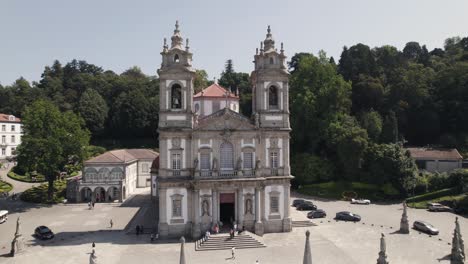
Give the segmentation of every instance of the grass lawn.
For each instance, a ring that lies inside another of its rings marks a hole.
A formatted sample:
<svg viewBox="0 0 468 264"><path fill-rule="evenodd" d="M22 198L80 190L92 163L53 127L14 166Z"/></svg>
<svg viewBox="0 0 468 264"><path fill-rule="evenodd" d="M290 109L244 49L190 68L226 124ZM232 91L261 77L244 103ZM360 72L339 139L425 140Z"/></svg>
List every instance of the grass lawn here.
<svg viewBox="0 0 468 264"><path fill-rule="evenodd" d="M65 199L66 193L66 181L54 181L54 195L52 200L48 200L47 197L48 183L41 184L40 186L31 188L25 191L21 195L20 199L27 202L38 203L58 203Z"/></svg>
<svg viewBox="0 0 468 264"><path fill-rule="evenodd" d="M458 202L468 196L466 193L462 194L458 194L454 188L448 188L416 196L411 197L407 199L407 203L409 207L420 209L427 209L427 204L433 202L448 204L453 204L454 202Z"/></svg>
<svg viewBox="0 0 468 264"><path fill-rule="evenodd" d="M46 182L44 175L40 174L37 175L35 181L32 180L30 174L28 173L24 174L26 175L21 175L14 172L13 173L13 169L8 172L7 176L15 180L25 182L33 183L38 182L38 183L45 182ZM79 174L79 171L75 171L68 175L67 174L66 178L73 177Z"/></svg>
<svg viewBox="0 0 468 264"><path fill-rule="evenodd" d="M303 186L297 190L300 193L313 196L331 199L343 199L344 196L355 195L359 198L364 198L374 200L382 200L387 197L394 197L398 196L398 191L390 185L385 185L381 186L373 184L364 183L358 182L348 182L341 181L337 182L331 182L312 184Z"/></svg>
<svg viewBox="0 0 468 264"><path fill-rule="evenodd" d="M2 181L0 181L0 193L6 192L10 192L12 190L13 186L9 183Z"/></svg>

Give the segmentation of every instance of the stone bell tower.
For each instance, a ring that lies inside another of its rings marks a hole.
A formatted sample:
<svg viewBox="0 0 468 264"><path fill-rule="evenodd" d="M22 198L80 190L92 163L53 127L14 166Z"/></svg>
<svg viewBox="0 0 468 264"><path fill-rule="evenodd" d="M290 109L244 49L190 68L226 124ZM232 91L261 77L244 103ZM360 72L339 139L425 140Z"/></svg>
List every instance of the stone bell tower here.
<svg viewBox="0 0 468 264"><path fill-rule="evenodd" d="M257 123L260 127L267 128L283 128L290 129L289 120L289 84L288 86L289 74L285 65L286 57L284 53L283 44L282 42L280 52L275 48L275 41L272 36L270 26L268 26L266 39L260 43L260 51L257 49L254 59L255 69L252 74L253 92L252 108Z"/></svg>
<svg viewBox="0 0 468 264"><path fill-rule="evenodd" d="M192 67L192 54L189 49L189 41L187 38L185 46L183 48L183 39L180 33L178 20L176 23L174 33L171 39L171 48L168 47L166 37L164 41L163 51L161 52L162 58L162 62L161 67L158 71L160 82L160 98L159 129L170 128L192 128L193 123L192 118L193 90L193 83L195 71Z"/></svg>

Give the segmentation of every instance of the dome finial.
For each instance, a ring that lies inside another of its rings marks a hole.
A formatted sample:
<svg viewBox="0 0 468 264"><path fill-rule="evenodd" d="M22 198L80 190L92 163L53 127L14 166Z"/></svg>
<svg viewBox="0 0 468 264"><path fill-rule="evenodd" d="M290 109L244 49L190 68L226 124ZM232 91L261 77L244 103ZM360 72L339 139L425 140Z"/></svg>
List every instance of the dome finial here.
<svg viewBox="0 0 468 264"><path fill-rule="evenodd" d="M179 31L179 24L178 20L176 20L175 29L175 31Z"/></svg>
<svg viewBox="0 0 468 264"><path fill-rule="evenodd" d="M171 49L173 48L177 48L182 49L183 41L183 39L180 33L179 27L179 23L177 19L176 21L175 28L173 36L171 38Z"/></svg>
<svg viewBox="0 0 468 264"><path fill-rule="evenodd" d="M271 34L271 30L270 25L268 25L267 32L269 34Z"/></svg>
<svg viewBox="0 0 468 264"><path fill-rule="evenodd" d="M275 50L275 45L274 47L275 42L273 38L271 33L271 29L270 25L268 25L267 30L266 39L264 40L265 48L264 47L265 52L266 52L270 50Z"/></svg>

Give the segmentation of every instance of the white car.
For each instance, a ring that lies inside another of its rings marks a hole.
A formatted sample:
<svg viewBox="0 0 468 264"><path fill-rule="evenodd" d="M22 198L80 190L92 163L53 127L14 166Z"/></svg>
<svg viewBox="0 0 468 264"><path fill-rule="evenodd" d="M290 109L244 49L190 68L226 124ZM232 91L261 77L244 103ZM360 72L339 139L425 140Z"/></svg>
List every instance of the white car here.
<svg viewBox="0 0 468 264"><path fill-rule="evenodd" d="M351 199L351 204L363 204L368 205L372 202L370 200L366 199Z"/></svg>

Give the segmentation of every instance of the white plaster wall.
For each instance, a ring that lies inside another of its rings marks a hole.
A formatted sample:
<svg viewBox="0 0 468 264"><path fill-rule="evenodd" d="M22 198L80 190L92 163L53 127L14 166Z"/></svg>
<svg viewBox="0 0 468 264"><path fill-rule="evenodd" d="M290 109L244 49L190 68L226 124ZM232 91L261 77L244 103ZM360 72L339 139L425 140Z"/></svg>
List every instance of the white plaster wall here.
<svg viewBox="0 0 468 264"><path fill-rule="evenodd" d="M171 196L175 194L183 195L182 200L182 217L184 221L183 223L184 225L187 221L188 217L187 202L187 190L184 188L168 188L166 192L166 210L167 222L170 226L171 225L170 220L173 219L172 216L172 200Z"/></svg>
<svg viewBox="0 0 468 264"><path fill-rule="evenodd" d="M265 215L267 219L270 214L270 194L268 194L272 191L276 191L280 192L279 201L279 209L280 219L283 219L284 215L284 187L281 185L271 185L265 187L265 205L264 207L265 211Z"/></svg>
<svg viewBox="0 0 468 264"><path fill-rule="evenodd" d="M213 112L212 107L212 101L206 100L203 101L204 104L204 108L203 115L206 115L204 116L211 114Z"/></svg>
<svg viewBox="0 0 468 264"><path fill-rule="evenodd" d="M0 122L0 145L2 142L2 136L5 136L5 142L6 146L1 148L0 149L0 159L3 159L9 156L13 155L12 147L13 148L17 149L18 147L21 143L21 135L22 137L21 127L22 125L18 123L14 123ZM13 135L15 136L15 142L13 143L11 139L12 134ZM5 148L5 155L2 154L2 148ZM11 128L12 124L15 128L15 131L12 131ZM2 126L5 125L5 131L2 131Z"/></svg>
<svg viewBox="0 0 468 264"><path fill-rule="evenodd" d="M147 179L150 179L151 176L150 173L152 162L150 161L139 161L138 164L138 178L137 187L147 187ZM147 172L143 172L143 164L146 164L148 169Z"/></svg>
<svg viewBox="0 0 468 264"><path fill-rule="evenodd" d="M137 174L137 164L136 162L134 163L129 165L125 168L126 176L125 182L126 182L126 196L128 199L129 195L130 195L134 193L136 188Z"/></svg>

